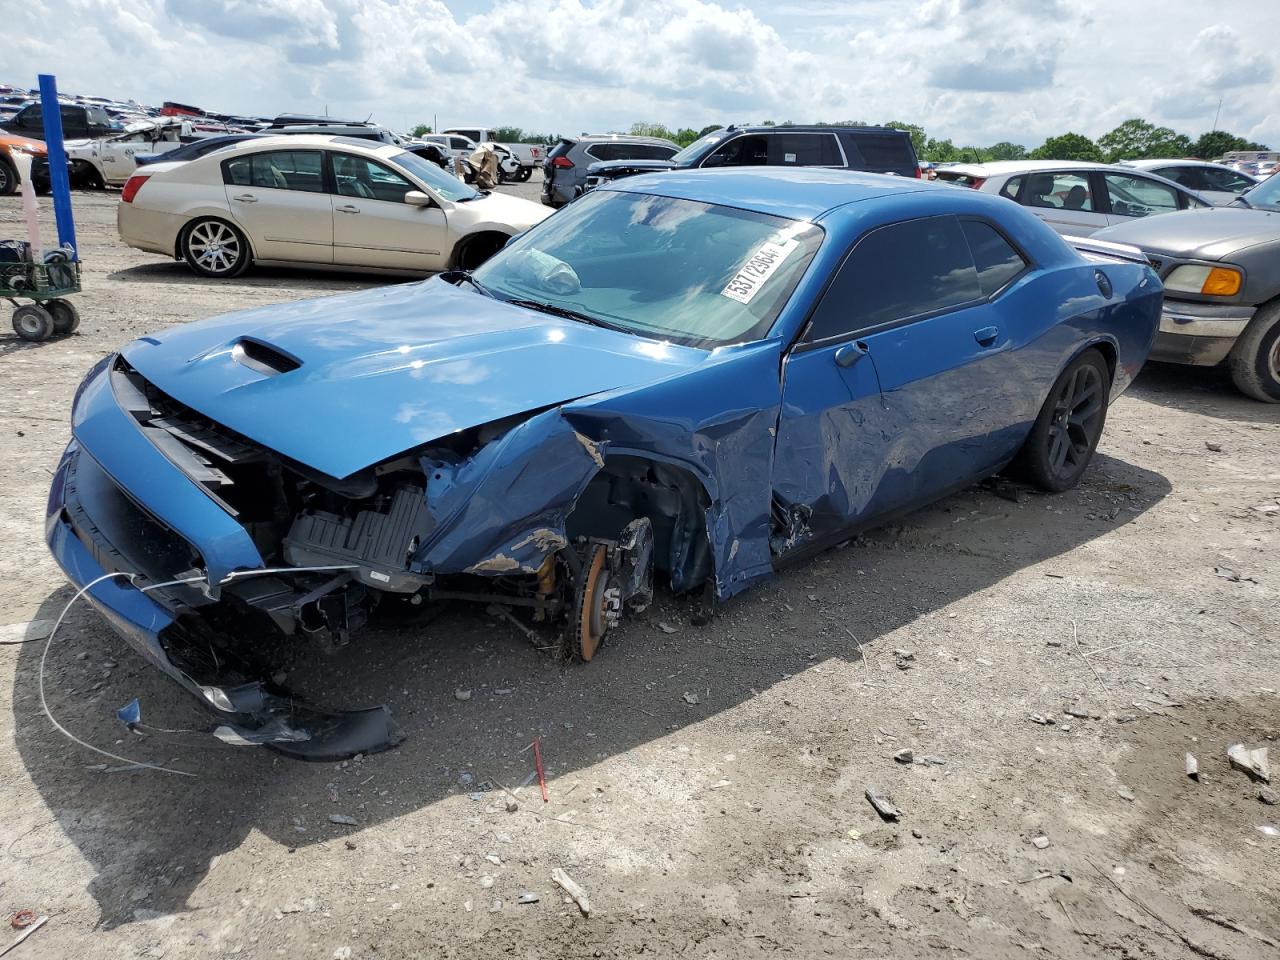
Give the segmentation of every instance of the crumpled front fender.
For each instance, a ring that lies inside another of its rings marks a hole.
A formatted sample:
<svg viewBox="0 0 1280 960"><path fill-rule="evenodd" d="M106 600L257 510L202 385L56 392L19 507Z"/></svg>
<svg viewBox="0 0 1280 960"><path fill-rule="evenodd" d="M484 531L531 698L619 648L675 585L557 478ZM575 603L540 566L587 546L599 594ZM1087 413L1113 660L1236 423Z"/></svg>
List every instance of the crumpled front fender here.
<svg viewBox="0 0 1280 960"><path fill-rule="evenodd" d="M423 457L422 466L427 478L426 499L433 523L432 530L413 559L413 569L425 573L469 573L487 575L537 572L548 555L567 545L565 520L585 487L604 464L604 444L592 440L575 431L556 408L538 414L481 448L473 457L455 464Z"/></svg>

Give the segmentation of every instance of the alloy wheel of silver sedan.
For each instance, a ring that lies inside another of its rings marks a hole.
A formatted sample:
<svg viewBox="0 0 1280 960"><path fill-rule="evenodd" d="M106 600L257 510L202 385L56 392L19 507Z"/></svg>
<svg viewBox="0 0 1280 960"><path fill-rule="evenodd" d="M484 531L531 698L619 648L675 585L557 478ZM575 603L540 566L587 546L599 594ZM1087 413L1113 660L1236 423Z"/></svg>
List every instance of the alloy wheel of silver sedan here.
<svg viewBox="0 0 1280 960"><path fill-rule="evenodd" d="M239 230L224 221L210 218L195 221L185 231L181 245L184 258L190 267L199 275L216 278L228 278L238 276L248 267L251 257L246 238Z"/></svg>

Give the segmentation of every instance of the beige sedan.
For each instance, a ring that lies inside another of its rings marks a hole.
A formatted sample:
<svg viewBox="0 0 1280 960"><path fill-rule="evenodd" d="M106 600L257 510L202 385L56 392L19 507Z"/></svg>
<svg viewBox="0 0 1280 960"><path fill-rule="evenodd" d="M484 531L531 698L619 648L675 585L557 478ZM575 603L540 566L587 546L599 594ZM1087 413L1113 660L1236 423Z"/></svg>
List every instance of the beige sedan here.
<svg viewBox="0 0 1280 960"><path fill-rule="evenodd" d="M141 168L125 184L116 216L120 237L130 246L184 260L199 275L217 278L237 277L252 264L289 265L420 275L446 269L472 269L513 237L546 217L550 211L538 204L508 195L479 192L430 162L397 146L334 136L297 135L252 139L186 162L160 162Z"/></svg>

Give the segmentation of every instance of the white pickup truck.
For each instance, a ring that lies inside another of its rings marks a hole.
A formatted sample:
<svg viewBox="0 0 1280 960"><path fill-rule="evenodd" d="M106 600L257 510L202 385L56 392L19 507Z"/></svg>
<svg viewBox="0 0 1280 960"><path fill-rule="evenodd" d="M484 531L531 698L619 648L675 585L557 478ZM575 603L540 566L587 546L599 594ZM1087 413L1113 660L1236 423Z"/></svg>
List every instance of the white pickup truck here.
<svg viewBox="0 0 1280 960"><path fill-rule="evenodd" d="M66 140L64 144L70 167L70 174L74 183L95 188L123 185L137 168L134 155L162 153L175 149L197 138L190 120L177 117L158 117L129 124L122 133L91 139Z"/></svg>
<svg viewBox="0 0 1280 960"><path fill-rule="evenodd" d="M479 128L460 127L447 129L442 133L465 137L479 144L491 141L508 150L519 164L520 168L518 175L512 178L521 182L527 181L535 168L540 167L545 157L545 147L539 144L515 143L494 140L495 130L490 128Z"/></svg>

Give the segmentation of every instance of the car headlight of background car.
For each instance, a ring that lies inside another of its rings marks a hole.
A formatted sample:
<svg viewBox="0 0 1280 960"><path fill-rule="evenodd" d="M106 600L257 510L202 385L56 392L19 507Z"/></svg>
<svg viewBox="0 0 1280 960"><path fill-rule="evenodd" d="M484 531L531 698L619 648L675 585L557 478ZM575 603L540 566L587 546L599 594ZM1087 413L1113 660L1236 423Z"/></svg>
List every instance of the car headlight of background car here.
<svg viewBox="0 0 1280 960"><path fill-rule="evenodd" d="M1164 282L1165 289L1169 291L1195 293L1204 295L1229 297L1237 294L1241 290L1243 277L1241 271L1232 267L1222 267L1203 265L1184 265L1173 270Z"/></svg>

